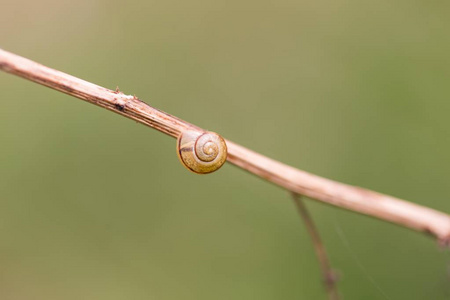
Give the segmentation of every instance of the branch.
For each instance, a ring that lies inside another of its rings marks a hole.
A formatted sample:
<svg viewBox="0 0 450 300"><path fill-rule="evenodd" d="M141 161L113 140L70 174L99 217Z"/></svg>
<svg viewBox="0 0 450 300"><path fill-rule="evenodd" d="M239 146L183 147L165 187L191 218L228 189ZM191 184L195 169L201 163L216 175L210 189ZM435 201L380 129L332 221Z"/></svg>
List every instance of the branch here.
<svg viewBox="0 0 450 300"><path fill-rule="evenodd" d="M448 245L450 241L450 215L399 199L364 189L340 183L299 170L266 157L227 140L228 154L227 161L245 170L284 188L294 193L299 194L336 206L394 223L417 231L429 233L437 237L440 243ZM125 95L120 92L107 89L56 70L44 66L27 59L0 49L0 69L4 71L60 91L122 115L174 137L178 137L181 132L189 129L202 130L198 127L152 107L143 102L134 96Z"/></svg>
<svg viewBox="0 0 450 300"><path fill-rule="evenodd" d="M314 222L307 209L302 199L302 196L294 193L291 193L293 199L296 205L297 209L305 224L307 230L310 236L313 243L317 258L319 261L323 282L327 293L330 300L339 300L339 295L338 290L336 285L337 277L331 268L330 263L327 256L326 251Z"/></svg>

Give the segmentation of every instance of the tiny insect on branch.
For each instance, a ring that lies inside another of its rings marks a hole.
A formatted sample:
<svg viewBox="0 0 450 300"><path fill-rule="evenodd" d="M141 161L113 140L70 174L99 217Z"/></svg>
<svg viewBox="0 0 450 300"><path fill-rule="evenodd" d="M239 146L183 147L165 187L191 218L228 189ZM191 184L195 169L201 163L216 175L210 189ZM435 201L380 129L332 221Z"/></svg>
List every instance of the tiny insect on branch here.
<svg viewBox="0 0 450 300"><path fill-rule="evenodd" d="M228 150L227 161L251 173L275 184L291 192L309 197L326 203L397 224L412 229L434 235L441 244L449 245L450 236L450 215L403 200L364 189L340 183L305 172L271 159L225 139ZM176 138L182 133L188 130L205 131L198 127L148 105L134 96L126 95L118 91L110 90L42 65L27 59L0 49L0 69L4 71L46 86L99 106L158 130L168 135Z"/></svg>

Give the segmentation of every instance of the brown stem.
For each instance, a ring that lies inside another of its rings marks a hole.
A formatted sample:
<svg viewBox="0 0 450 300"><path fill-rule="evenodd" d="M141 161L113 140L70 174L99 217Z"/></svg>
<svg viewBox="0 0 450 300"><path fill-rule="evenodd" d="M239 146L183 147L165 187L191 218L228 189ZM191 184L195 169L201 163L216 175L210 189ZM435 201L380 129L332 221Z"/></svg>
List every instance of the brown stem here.
<svg viewBox="0 0 450 300"><path fill-rule="evenodd" d="M448 244L450 239L450 215L399 199L364 189L340 183L299 170L266 157L227 140L228 154L227 161L292 192L299 194L333 205L401 225L411 229L432 234L437 237L441 244ZM107 109L146 125L174 137L188 129L202 130L187 122L152 107L143 102L134 96L125 95L118 91L110 90L39 64L27 59L0 49L0 69L4 71L41 84Z"/></svg>
<svg viewBox="0 0 450 300"><path fill-rule="evenodd" d="M336 283L337 279L336 275L331 268L329 260L327 256L325 248L318 231L311 216L310 215L302 199L302 196L295 193L291 193L293 199L299 213L305 224L307 230L312 240L316 255L319 262L322 275L323 283L327 293L330 300L339 300L339 295Z"/></svg>

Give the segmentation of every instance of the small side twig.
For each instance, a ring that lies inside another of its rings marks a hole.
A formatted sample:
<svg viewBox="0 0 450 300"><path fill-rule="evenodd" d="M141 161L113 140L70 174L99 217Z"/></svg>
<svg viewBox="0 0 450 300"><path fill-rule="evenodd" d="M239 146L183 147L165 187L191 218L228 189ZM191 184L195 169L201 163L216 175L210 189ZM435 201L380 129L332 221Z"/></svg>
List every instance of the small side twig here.
<svg viewBox="0 0 450 300"><path fill-rule="evenodd" d="M293 199L299 213L305 224L307 230L311 238L320 267L321 270L323 283L327 293L330 300L339 300L339 295L336 283L338 278L334 271L332 270L324 245L320 237L318 230L315 225L313 220L306 207L304 203L301 195L294 193L290 193Z"/></svg>

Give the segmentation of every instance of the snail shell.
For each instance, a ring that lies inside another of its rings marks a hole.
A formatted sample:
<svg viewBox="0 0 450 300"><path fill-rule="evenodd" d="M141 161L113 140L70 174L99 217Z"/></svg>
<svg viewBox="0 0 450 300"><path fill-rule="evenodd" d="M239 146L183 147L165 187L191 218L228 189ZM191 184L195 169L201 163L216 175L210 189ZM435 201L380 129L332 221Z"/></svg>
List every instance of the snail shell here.
<svg viewBox="0 0 450 300"><path fill-rule="evenodd" d="M219 135L213 132L206 132L187 130L178 137L177 144L177 152L181 162L184 166L193 172L200 174L205 174L213 172L220 168L225 163L227 156L227 147L224 139Z"/></svg>

